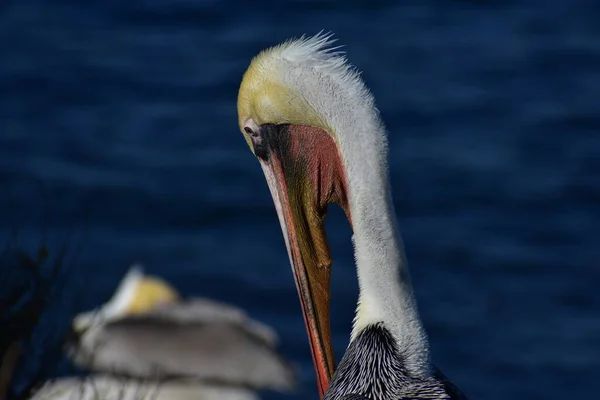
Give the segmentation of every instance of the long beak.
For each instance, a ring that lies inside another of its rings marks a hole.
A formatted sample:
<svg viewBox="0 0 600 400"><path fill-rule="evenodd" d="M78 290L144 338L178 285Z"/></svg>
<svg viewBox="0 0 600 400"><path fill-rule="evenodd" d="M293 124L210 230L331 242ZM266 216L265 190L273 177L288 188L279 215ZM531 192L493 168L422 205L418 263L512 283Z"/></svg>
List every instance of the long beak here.
<svg viewBox="0 0 600 400"><path fill-rule="evenodd" d="M333 202L339 203L346 211L345 180L340 178L341 164L335 143L328 133L317 128L282 125L277 126L271 125L261 127L261 136L253 140L255 153L258 157L274 201L291 264L306 326L321 398L324 394L335 367L335 363L330 330L330 287L331 257L324 227L324 221L328 203Z"/></svg>

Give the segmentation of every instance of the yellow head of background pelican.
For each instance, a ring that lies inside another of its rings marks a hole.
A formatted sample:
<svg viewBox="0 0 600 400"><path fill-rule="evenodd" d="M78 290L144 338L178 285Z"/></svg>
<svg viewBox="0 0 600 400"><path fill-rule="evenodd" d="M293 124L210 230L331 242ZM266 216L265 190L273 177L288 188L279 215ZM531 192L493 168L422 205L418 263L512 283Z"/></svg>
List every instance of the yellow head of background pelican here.
<svg viewBox="0 0 600 400"><path fill-rule="evenodd" d="M94 324L95 321L107 322L131 315L142 314L150 311L163 304L173 304L179 302L181 298L177 291L163 279L145 274L140 265L134 265L130 269L119 285L116 292L110 300L103 306L95 310L77 315L73 321L73 331L80 333L84 331Z"/></svg>

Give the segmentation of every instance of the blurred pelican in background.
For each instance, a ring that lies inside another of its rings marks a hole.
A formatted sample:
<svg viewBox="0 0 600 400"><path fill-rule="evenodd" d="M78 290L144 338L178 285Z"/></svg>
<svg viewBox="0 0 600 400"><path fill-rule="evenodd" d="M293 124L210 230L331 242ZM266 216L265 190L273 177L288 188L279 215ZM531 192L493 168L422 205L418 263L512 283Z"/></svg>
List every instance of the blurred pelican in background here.
<svg viewBox="0 0 600 400"><path fill-rule="evenodd" d="M77 315L72 326L74 335L67 345L67 354L76 365L93 372L86 378L72 377L49 381L32 395L35 400L101 399L134 400L257 400L259 388L289 392L295 387L295 373L288 363L276 352L277 334L269 327L249 318L242 310L229 305L202 298L183 300L176 290L162 279L144 274L141 266L132 266L108 303L98 309Z"/></svg>
<svg viewBox="0 0 600 400"><path fill-rule="evenodd" d="M78 315L73 322L73 329L77 337L68 346L68 354L78 366L95 371L141 378L161 379L175 377L182 377L259 388L266 388L284 391L289 390L295 385L295 373L291 367L276 350L278 336L271 328L248 317L244 311L233 306L202 298L183 300L174 288L161 278L145 275L140 266L133 266L122 280L116 292L108 303L96 310Z"/></svg>

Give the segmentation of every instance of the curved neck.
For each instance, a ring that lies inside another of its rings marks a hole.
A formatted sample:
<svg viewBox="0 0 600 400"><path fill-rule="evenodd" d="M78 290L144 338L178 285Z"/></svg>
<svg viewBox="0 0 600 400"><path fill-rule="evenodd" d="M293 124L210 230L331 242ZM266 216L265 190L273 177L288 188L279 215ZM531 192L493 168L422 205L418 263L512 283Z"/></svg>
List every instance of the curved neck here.
<svg viewBox="0 0 600 400"><path fill-rule="evenodd" d="M388 188L382 192L366 190L352 195L351 213L354 231L353 239L359 286L360 290L356 314L351 339L352 341L363 329L381 322L392 333L405 360L407 370L416 376L423 377L429 375L429 352L427 336L422 325L412 287L411 280L405 256L390 192Z"/></svg>
<svg viewBox="0 0 600 400"><path fill-rule="evenodd" d="M376 112L364 113L362 120L355 120L352 127L347 127L356 139L339 143L343 154L347 155L344 160L347 172L349 205L354 234L353 239L360 293L351 341L361 331L372 324L383 323L396 340L407 370L416 377L430 376L429 349L428 340L421 321L414 295L392 198L387 167L387 147L385 141L385 130ZM339 137L348 138L345 130Z"/></svg>

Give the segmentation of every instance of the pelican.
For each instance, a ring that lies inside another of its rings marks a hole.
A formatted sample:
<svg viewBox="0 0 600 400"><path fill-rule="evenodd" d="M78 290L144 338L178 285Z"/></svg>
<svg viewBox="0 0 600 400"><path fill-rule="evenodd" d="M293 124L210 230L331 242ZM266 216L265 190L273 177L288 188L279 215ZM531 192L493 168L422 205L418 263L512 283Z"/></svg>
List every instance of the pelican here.
<svg viewBox="0 0 600 400"><path fill-rule="evenodd" d="M251 319L241 310L229 305L202 298L182 300L178 292L162 279L144 274L140 266L135 265L128 272L108 303L96 310L80 314L74 318L73 327L76 337L69 345L68 354L76 365L98 372L115 374L144 379L186 378L229 385L289 391L295 386L295 373L288 363L276 352L277 335L271 328Z"/></svg>
<svg viewBox="0 0 600 400"><path fill-rule="evenodd" d="M77 315L72 322L76 340L69 342L67 352L75 364L93 371L91 375L84 377L65 377L46 382L38 388L30 390L30 400L89 400L104 399L127 400L259 400L257 389L266 388L288 392L295 386L295 374L285 360L275 352L278 336L271 328L251 319L242 311L232 306L205 299L183 300L177 291L162 279L144 274L140 265L133 265L124 277L109 302L95 310ZM18 347L12 346L5 351L0 369L3 386L7 386L20 354Z"/></svg>
<svg viewBox="0 0 600 400"><path fill-rule="evenodd" d="M428 339L419 315L397 222L388 175L386 130L375 105L374 98L356 70L348 64L345 56L337 50L330 34L318 34L309 38L302 37L265 50L254 58L242 79L237 102L239 126L250 148L259 161L275 204L299 295L307 330L321 396L327 400L462 399L463 394L430 363ZM349 345L334 374L334 356L331 343L329 313L331 257L324 227L324 220L329 203L339 204L353 229L353 241L359 287L359 297Z"/></svg>

